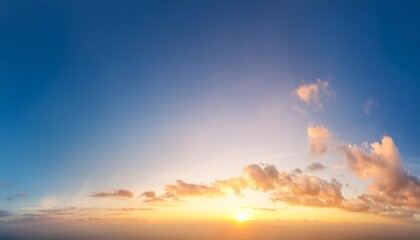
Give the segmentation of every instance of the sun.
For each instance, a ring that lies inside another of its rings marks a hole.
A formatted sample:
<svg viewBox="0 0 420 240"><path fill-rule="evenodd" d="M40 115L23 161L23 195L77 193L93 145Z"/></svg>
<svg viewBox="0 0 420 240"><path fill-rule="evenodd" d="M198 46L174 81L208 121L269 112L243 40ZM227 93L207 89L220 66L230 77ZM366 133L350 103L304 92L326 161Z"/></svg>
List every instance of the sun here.
<svg viewBox="0 0 420 240"><path fill-rule="evenodd" d="M236 221L241 222L239 223L243 223L249 220L250 220L250 216L248 212L244 210L240 210L236 213L235 217Z"/></svg>

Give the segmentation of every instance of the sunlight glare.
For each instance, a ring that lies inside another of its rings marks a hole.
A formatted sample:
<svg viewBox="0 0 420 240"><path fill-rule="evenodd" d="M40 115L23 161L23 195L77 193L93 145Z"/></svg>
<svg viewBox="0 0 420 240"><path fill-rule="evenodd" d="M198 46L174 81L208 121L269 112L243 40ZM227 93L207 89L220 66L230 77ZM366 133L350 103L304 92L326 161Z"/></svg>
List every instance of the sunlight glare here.
<svg viewBox="0 0 420 240"><path fill-rule="evenodd" d="M238 222L243 223L246 221L250 220L250 216L248 212L243 210L240 210L236 213L235 218Z"/></svg>

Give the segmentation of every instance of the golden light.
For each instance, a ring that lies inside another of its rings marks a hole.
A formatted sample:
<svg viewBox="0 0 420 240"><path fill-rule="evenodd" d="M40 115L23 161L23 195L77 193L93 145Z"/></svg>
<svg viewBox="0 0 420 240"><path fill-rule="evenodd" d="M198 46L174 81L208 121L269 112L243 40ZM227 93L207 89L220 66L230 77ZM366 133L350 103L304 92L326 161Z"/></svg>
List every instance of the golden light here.
<svg viewBox="0 0 420 240"><path fill-rule="evenodd" d="M250 216L248 212L244 210L240 210L236 213L235 218L238 222L243 223L246 221L250 220Z"/></svg>

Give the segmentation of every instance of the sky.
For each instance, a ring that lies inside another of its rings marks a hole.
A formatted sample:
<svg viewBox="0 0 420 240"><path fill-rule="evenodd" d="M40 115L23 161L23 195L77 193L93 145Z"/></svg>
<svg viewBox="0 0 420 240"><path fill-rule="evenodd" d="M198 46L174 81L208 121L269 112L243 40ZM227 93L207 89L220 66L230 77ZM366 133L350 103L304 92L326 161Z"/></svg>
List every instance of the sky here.
<svg viewBox="0 0 420 240"><path fill-rule="evenodd" d="M216 238L206 230L201 232L187 231L198 224L204 229L219 229L215 233L240 239L246 234L252 239L268 238L277 224L290 231L288 236L302 237L297 230L304 226L308 236L321 235L333 228L330 238L339 239L352 235L341 224L352 224L364 235L381 234L382 224L387 225L391 236L419 237L420 232L415 230L420 222L420 109L417 104L420 100L420 1L66 1L7 1L0 1L0 236L29 238L34 230L41 235L54 226L58 235L79 231L82 239L87 230L99 235L108 230L122 226L144 229L139 231L152 239L164 228L174 239L191 237Z"/></svg>

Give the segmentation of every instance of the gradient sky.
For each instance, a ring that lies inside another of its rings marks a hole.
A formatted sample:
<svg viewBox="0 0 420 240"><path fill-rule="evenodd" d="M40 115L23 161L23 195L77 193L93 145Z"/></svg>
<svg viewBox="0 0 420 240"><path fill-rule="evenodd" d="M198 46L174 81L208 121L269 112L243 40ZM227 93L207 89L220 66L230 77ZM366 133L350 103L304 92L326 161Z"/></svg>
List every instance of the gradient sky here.
<svg viewBox="0 0 420 240"><path fill-rule="evenodd" d="M333 221L378 222L399 222L394 218L371 212L351 212L345 207L320 208L289 204L285 201L271 202L264 191L245 188L243 196L182 198L181 193L176 200L188 202L179 207L149 206L142 193L149 190L164 195L165 187L180 179L196 186L213 186L214 181L239 177L243 172L244 167L262 163L275 166L278 171L290 173L298 167L305 174L329 181L334 177L344 186L341 190L345 198L353 198L369 191L367 187L384 173L365 179L336 152L322 149L353 144L368 154L371 148L364 143L380 142L383 136L392 137L403 163L402 171L411 177L420 176L420 107L420 1L0 1L0 220L18 223L25 215L47 210L90 208L154 208L147 213L137 213L140 220L199 220L228 219L242 211L252 210L252 220L317 220L321 214L327 214L321 220ZM312 139L307 130L317 127L328 132L327 142L317 143L321 151L311 153ZM420 186L414 180L413 201L402 203L413 211L414 221L420 220L420 193ZM307 102L296 90L315 85L317 93L309 89ZM83 217L97 217L98 213L92 212ZM197 212L185 218L185 211Z"/></svg>

